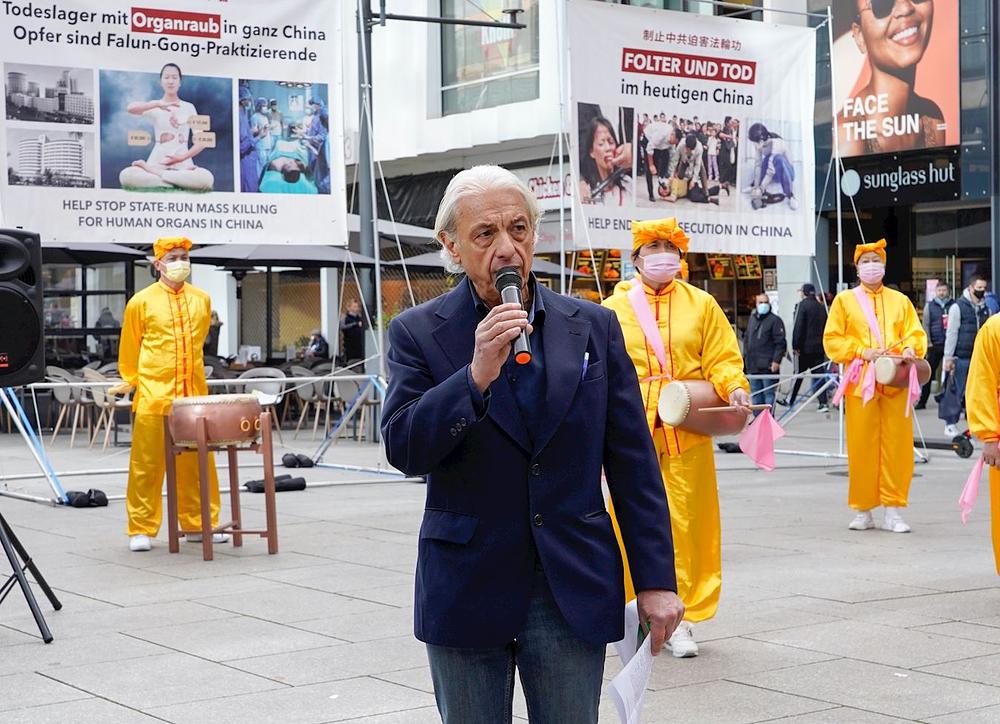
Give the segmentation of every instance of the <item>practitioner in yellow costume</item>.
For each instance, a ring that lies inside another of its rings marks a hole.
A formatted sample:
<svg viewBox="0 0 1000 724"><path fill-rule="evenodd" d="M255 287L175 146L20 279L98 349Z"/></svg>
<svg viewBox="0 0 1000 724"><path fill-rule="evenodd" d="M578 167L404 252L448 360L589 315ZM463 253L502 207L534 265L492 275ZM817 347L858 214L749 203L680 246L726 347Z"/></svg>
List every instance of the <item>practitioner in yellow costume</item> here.
<svg viewBox="0 0 1000 724"><path fill-rule="evenodd" d="M135 294L126 306L119 350L119 371L124 383L111 391L119 394L135 387L132 407L134 418L127 495L128 531L131 551L147 551L159 530L162 516L162 489L165 475L164 420L175 398L208 394L203 359L203 346L210 325L211 301L207 293L186 283L191 270L188 254L193 242L183 236L158 239L154 246L154 266L160 274L159 281ZM197 453L181 454L177 460L178 512L181 529L201 529ZM209 461L212 525L218 525L219 488L214 461ZM223 542L229 537L217 533L215 542ZM186 540L193 541L200 538L188 535Z"/></svg>
<svg viewBox="0 0 1000 724"><path fill-rule="evenodd" d="M874 382L874 361L883 354L899 354L908 359L925 356L927 346L926 335L913 305L905 295L883 285L886 258L885 240L857 246L854 259L861 285L838 294L831 306L824 334L824 347L829 359L844 366L841 389L837 393L845 405L849 482L848 505L858 512L849 525L851 531L876 528L871 509L885 505L882 529L900 533L911 531L898 510L908 505L908 494L914 467L912 422L907 416L909 389L883 386Z"/></svg>
<svg viewBox="0 0 1000 724"><path fill-rule="evenodd" d="M1000 441L1000 403L997 398L1000 393L1000 314L989 318L980 329L975 342L965 392L967 417L971 433L985 444L982 454L983 461L990 466L989 477L992 530L992 541L997 571L1000 575L1000 451L997 446Z"/></svg>
<svg viewBox="0 0 1000 724"><path fill-rule="evenodd" d="M699 654L690 624L713 618L717 610L721 587L721 539L719 506L712 438L666 426L657 413L660 390L671 380L709 380L721 398L749 411L750 399L737 339L727 318L712 296L680 279L684 265L679 256L688 250L689 240L673 218L658 221L632 222L633 244L632 257L640 278L621 282L604 304L615 312L621 324L627 348L639 378L649 428L657 451L670 509L679 595L686 607L685 619L667 643L673 655L680 658ZM647 304L663 343L646 340L634 304ZM634 598L624 546L626 599ZM665 364L661 363L658 348L665 354ZM643 293L629 293L639 284ZM615 518L615 530L621 540Z"/></svg>

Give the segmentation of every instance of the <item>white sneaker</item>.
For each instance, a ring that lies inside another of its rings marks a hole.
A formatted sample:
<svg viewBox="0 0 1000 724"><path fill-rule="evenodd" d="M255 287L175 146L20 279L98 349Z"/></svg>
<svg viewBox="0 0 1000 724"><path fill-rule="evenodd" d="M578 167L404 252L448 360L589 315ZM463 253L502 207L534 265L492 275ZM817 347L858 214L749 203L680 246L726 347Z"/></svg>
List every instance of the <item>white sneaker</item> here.
<svg viewBox="0 0 1000 724"><path fill-rule="evenodd" d="M821 405L818 409L819 414L820 413L828 413L830 408L826 405Z"/></svg>
<svg viewBox="0 0 1000 724"><path fill-rule="evenodd" d="M907 533L911 532L911 528L902 517L899 512L899 508L886 506L885 514L881 528L894 533Z"/></svg>
<svg viewBox="0 0 1000 724"><path fill-rule="evenodd" d="M151 537L141 534L130 536L129 543L130 552L141 552L150 551L152 547Z"/></svg>
<svg viewBox="0 0 1000 724"><path fill-rule="evenodd" d="M213 538L212 542L215 544L227 543L230 539L229 534L221 533L213 534ZM185 537L188 542L195 543L200 543L204 540L202 534L187 534Z"/></svg>
<svg viewBox="0 0 1000 724"><path fill-rule="evenodd" d="M677 658L683 658L694 657L699 654L699 649L697 644L693 638L693 632L691 624L685 621L682 621L665 644L665 648L671 651L672 655Z"/></svg>
<svg viewBox="0 0 1000 724"><path fill-rule="evenodd" d="M954 438L960 434L956 426L957 425L950 424L945 426L944 431L944 436L950 439Z"/></svg>
<svg viewBox="0 0 1000 724"><path fill-rule="evenodd" d="M871 511L868 510L859 512L851 522L848 529L857 531L874 529L875 525Z"/></svg>
<svg viewBox="0 0 1000 724"><path fill-rule="evenodd" d="M789 206L792 210L797 210L799 206L798 201L794 196L788 198Z"/></svg>

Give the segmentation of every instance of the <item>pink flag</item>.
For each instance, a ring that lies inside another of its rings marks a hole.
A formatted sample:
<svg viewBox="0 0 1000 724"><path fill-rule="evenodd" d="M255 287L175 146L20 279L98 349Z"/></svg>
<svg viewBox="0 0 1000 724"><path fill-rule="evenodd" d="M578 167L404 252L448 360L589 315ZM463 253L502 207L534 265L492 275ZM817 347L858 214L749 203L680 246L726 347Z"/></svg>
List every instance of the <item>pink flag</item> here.
<svg viewBox="0 0 1000 724"><path fill-rule="evenodd" d="M771 414L770 410L764 410L742 434L739 440L739 448L759 467L767 471L774 471L775 465L774 442L786 434L784 430Z"/></svg>
<svg viewBox="0 0 1000 724"><path fill-rule="evenodd" d="M980 481L984 467L984 459L980 457L971 472L966 482L959 499L959 505L961 512L962 525L966 524L968 519L977 500L979 492Z"/></svg>
<svg viewBox="0 0 1000 724"><path fill-rule="evenodd" d="M913 405L919 400L921 393L921 387L919 383L917 368L916 364L910 364L909 373L908 404L906 410L906 417L909 417Z"/></svg>

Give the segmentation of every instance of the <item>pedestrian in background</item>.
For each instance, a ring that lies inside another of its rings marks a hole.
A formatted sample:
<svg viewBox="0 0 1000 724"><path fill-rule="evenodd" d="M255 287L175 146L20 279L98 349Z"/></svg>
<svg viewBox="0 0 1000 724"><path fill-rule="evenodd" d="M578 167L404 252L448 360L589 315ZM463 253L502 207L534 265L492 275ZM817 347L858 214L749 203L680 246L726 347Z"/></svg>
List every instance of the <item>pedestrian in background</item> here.
<svg viewBox="0 0 1000 724"><path fill-rule="evenodd" d="M931 368L931 377L922 389L921 395L915 409L925 409L932 383L937 376L939 366L943 360L949 311L955 302L951 297L948 285L940 282L935 289L935 294L925 305L923 312L923 326L928 338L928 350L926 358Z"/></svg>
<svg viewBox="0 0 1000 724"><path fill-rule="evenodd" d="M799 374L811 370L814 375L824 374L827 369L827 361L823 346L823 334L827 320L827 311L823 303L817 299L815 287L810 283L804 283L799 290L800 302L796 308L792 338L792 348ZM791 393L787 401L779 401L780 404L790 407L794 404L804 378L799 376L795 381ZM827 391L823 389L818 398L820 412L828 412ZM824 381L821 377L815 377L810 385L807 395L811 395L816 388L821 387Z"/></svg>
<svg viewBox="0 0 1000 724"><path fill-rule="evenodd" d="M754 376L779 373L781 360L785 357L787 350L786 334L784 324L779 316L771 312L770 300L767 294L761 293L755 299L755 309L750 317L744 337L744 363L747 374ZM750 378L751 395L753 404L774 404L778 378L774 377ZM755 416L761 411L754 411Z"/></svg>
<svg viewBox="0 0 1000 724"><path fill-rule="evenodd" d="M980 274L973 274L967 287L956 303L949 309L944 354L944 372L954 374L959 400L964 397L967 377L976 337L990 314L984 299L988 284ZM944 436L950 439L958 435L957 425L959 418L955 412L949 411L949 416L944 418L945 423Z"/></svg>

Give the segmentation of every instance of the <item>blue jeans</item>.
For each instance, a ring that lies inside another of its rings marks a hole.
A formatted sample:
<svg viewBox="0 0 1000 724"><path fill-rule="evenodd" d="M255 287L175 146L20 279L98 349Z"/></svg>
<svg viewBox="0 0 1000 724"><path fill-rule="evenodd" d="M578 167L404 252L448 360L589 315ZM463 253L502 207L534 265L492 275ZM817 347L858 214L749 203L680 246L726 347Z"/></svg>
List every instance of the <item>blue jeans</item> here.
<svg viewBox="0 0 1000 724"><path fill-rule="evenodd" d="M964 398L968 374L971 363L971 359L956 358L954 372L958 393L963 401L962 407L965 409L965 402ZM946 424L955 425L959 422L959 417L955 416L954 419L949 418L945 420Z"/></svg>
<svg viewBox="0 0 1000 724"><path fill-rule="evenodd" d="M775 400L777 388L774 386L779 382L777 377L770 377L758 379L750 379L751 397L752 404L769 404L773 406ZM762 411L754 411L754 418ZM766 387L770 387L770 390L761 391Z"/></svg>
<svg viewBox="0 0 1000 724"><path fill-rule="evenodd" d="M534 585L525 622L514 640L505 646L481 649L445 647L427 644L427 649L437 705L444 724L509 724L512 720L512 706L515 667L519 672L531 724L596 724L604 670L606 646L587 643L577 638L563 617L553 597L540 564L536 564Z"/></svg>

